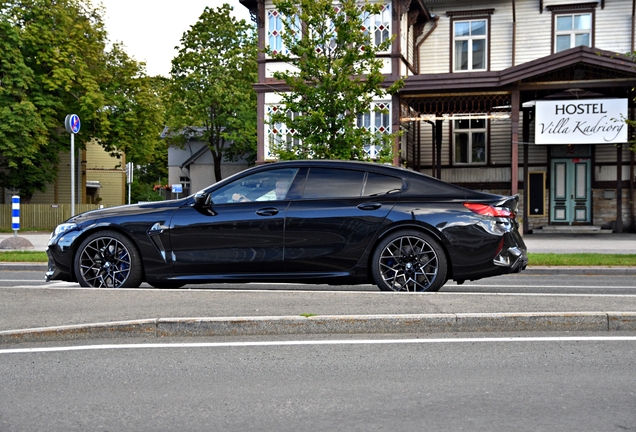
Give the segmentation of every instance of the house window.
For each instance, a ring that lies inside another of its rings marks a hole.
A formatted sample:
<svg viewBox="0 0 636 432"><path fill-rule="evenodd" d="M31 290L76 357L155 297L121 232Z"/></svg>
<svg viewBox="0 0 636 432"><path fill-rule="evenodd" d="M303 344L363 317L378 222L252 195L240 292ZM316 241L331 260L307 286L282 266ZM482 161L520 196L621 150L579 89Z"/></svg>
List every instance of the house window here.
<svg viewBox="0 0 636 432"><path fill-rule="evenodd" d="M330 55L337 49L337 30L335 25L333 21L330 17L325 17L325 26L320 28L326 33L321 34L314 29L312 32L313 37L317 40L324 40L327 42L323 45L318 44L315 51L319 54L327 53L325 54ZM334 5L334 12L338 15L343 14L342 10L338 5Z"/></svg>
<svg viewBox="0 0 636 432"><path fill-rule="evenodd" d="M286 30L284 24L285 20L290 20L277 10L267 10L266 27L266 31L267 43L272 55L283 54L289 54L289 50L285 47L283 39L283 34ZM301 37L301 28L299 20L296 15L291 22L296 37Z"/></svg>
<svg viewBox="0 0 636 432"><path fill-rule="evenodd" d="M286 124L281 122L277 123L267 122L267 141L265 151L265 159L273 159L275 158L274 154L278 149L283 148L286 150L291 150L295 147L298 147L301 143L296 130L288 128ZM274 114L286 108L276 105L266 105L267 117L270 118ZM286 114L289 119L293 120L300 116L300 113L298 113L287 110Z"/></svg>
<svg viewBox="0 0 636 432"><path fill-rule="evenodd" d="M362 29L372 40L374 45L377 46L387 41L392 37L391 26L392 15L391 12L391 3L382 5L381 11L375 15L363 14L362 17L363 25Z"/></svg>
<svg viewBox="0 0 636 432"><path fill-rule="evenodd" d="M591 46L592 40L592 13L578 13L574 14L561 14L555 15L555 27L554 31L555 37L555 52L560 52L578 46Z"/></svg>
<svg viewBox="0 0 636 432"><path fill-rule="evenodd" d="M487 69L488 19L472 19L470 20L459 20L453 21L452 32L453 30L453 69L455 72L464 71L483 71Z"/></svg>
<svg viewBox="0 0 636 432"><path fill-rule="evenodd" d="M186 196L190 194L190 178L186 176L180 176L179 181L179 182L182 186L183 191L183 195Z"/></svg>
<svg viewBox="0 0 636 432"><path fill-rule="evenodd" d="M454 160L455 164L486 164L487 151L486 143L487 127L485 119L464 119L464 120L454 120Z"/></svg>
<svg viewBox="0 0 636 432"><path fill-rule="evenodd" d="M386 102L376 102L371 105L371 109L368 113L358 114L356 123L357 127L366 129L370 131L374 134L391 134L391 104ZM364 150L371 159L377 158L381 150L378 146L371 144L364 146Z"/></svg>

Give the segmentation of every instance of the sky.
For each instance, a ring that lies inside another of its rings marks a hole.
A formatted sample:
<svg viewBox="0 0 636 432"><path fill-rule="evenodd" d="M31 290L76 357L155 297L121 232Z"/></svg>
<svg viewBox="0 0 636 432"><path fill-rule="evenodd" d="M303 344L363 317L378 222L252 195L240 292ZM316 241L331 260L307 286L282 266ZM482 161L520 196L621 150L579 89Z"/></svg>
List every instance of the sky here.
<svg viewBox="0 0 636 432"><path fill-rule="evenodd" d="M217 9L224 3L229 3L233 8L233 13L236 18L250 21L249 11L236 0L101 0L105 10L104 22L110 40L123 43L128 54L136 60L146 62L146 71L149 76L162 75L168 77L171 66L171 61L176 55L178 51L173 48L179 45L182 35L196 22L206 6ZM93 4L99 4L100 0L95 0Z"/></svg>

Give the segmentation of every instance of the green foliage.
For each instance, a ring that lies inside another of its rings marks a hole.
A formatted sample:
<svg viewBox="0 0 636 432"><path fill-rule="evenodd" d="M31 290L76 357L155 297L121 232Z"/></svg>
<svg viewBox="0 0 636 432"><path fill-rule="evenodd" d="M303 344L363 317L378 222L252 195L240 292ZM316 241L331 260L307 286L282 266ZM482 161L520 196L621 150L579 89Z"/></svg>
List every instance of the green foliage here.
<svg viewBox="0 0 636 432"><path fill-rule="evenodd" d="M164 185L168 183L167 148L162 151L157 151L153 160L145 165L136 166L134 170L133 181L131 185L131 203L136 203L142 201L161 201L165 197L159 192L153 188L157 185ZM167 144L163 143L164 147Z"/></svg>
<svg viewBox="0 0 636 432"><path fill-rule="evenodd" d="M81 131L75 137L76 146L82 149L88 141L96 140L113 154L128 153L128 160L141 164L153 159L155 150L160 143L159 138L163 126L162 107L158 84L144 75L144 65L129 58L116 43L110 52L106 50L107 36L103 23L103 10L92 6L90 0L23 0L0 3L0 128L0 185L19 190L24 202L28 202L35 191L46 191L46 186L56 180L59 151L69 150L70 140L63 127L66 114L77 113L82 121Z"/></svg>
<svg viewBox="0 0 636 432"><path fill-rule="evenodd" d="M103 108L106 115L105 122L100 125L103 129L99 135L100 141L104 147L114 155L125 153L127 161L136 164L148 164L154 161L158 153L166 152L165 144L161 139L161 132L164 126L164 108L162 97L166 84L166 79L161 77L149 77L145 75L145 65L130 58L125 52L120 44L116 43L106 55L106 80L103 84L103 93L106 99L106 103Z"/></svg>
<svg viewBox="0 0 636 432"><path fill-rule="evenodd" d="M606 266L610 267L615 266L636 266L636 254L604 254L582 253L571 254L551 253L544 254L534 253L528 253L529 263L530 266Z"/></svg>
<svg viewBox="0 0 636 432"><path fill-rule="evenodd" d="M46 263L48 259L46 252L38 251L2 251L0 254L0 262L30 262L37 263L39 262Z"/></svg>
<svg viewBox="0 0 636 432"><path fill-rule="evenodd" d="M376 45L368 31L363 30L365 18L379 13L383 5L378 3L360 2L356 0L342 0L336 8L331 0L274 0L277 9L283 16L283 42L289 53L270 53L275 59L282 60L293 66L286 71L274 73L275 78L285 81L291 91L280 93L281 104L286 109L272 115L269 122L275 127L285 123L287 130L294 130L298 140L292 142L272 143L273 150L282 159L298 159L313 158L357 160L369 159L363 148L373 145L382 149L378 161L388 161L392 159L392 144L396 134L378 133L357 125L358 118L372 111L372 101L394 93L404 84L401 79L388 86L383 85L382 60L377 57L378 53L390 50L392 39L388 39ZM375 112L388 115L386 108L375 107Z"/></svg>
<svg viewBox="0 0 636 432"><path fill-rule="evenodd" d="M179 52L172 62L170 93L167 103L168 113L168 124L170 129L169 144L178 145L180 140L192 138L206 142L211 151L214 160L216 180L221 180L221 161L225 158L232 160L243 157L253 161L255 157L256 141L256 95L252 87L257 79L257 41L254 27L243 20L237 20L230 14L232 7L226 4L216 9L206 8L197 22L182 37Z"/></svg>

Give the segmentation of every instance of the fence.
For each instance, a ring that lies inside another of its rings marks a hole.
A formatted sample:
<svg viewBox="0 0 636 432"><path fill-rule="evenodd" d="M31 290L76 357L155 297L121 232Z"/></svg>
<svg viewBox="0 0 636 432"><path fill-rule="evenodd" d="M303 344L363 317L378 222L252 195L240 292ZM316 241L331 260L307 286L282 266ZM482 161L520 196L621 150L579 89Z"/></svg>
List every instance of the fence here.
<svg viewBox="0 0 636 432"><path fill-rule="evenodd" d="M20 226L21 230L28 229L34 229L51 231L59 224L71 217L71 204L20 204ZM12 204L0 204L0 229L7 230L11 230L12 212ZM75 214L99 208L99 205L91 204L75 204Z"/></svg>

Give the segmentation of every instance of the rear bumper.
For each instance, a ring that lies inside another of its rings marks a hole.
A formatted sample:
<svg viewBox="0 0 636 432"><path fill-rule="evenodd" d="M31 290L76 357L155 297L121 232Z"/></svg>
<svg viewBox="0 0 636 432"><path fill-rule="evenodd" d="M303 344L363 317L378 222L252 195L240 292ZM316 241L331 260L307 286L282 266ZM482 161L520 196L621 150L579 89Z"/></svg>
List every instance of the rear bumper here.
<svg viewBox="0 0 636 432"><path fill-rule="evenodd" d="M493 265L508 268L510 273L519 273L527 267L528 261L527 251L517 246L514 246L505 248L497 255L493 261Z"/></svg>

